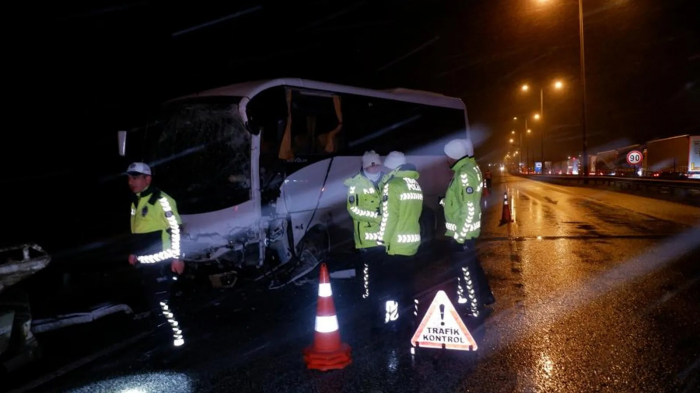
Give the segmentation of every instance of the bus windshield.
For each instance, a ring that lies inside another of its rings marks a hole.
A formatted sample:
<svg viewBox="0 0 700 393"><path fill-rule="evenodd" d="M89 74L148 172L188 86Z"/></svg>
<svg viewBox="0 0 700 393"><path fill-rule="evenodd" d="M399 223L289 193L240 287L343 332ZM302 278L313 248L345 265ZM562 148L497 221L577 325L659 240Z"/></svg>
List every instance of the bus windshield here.
<svg viewBox="0 0 700 393"><path fill-rule="evenodd" d="M165 105L154 122L150 123L142 132L141 136L145 146L142 155L153 169L154 184L174 198L181 214L195 214L214 211L240 204L250 199L250 160L251 138L244 125L238 111L239 97L209 97L178 101Z"/></svg>

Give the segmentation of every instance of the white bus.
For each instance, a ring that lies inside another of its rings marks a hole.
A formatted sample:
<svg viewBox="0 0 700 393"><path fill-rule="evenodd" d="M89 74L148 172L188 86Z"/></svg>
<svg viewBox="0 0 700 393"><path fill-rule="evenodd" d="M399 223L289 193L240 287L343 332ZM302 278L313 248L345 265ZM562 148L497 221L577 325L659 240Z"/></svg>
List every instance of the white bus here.
<svg viewBox="0 0 700 393"><path fill-rule="evenodd" d="M254 267L266 272L293 261L313 266L328 256L329 251L352 247L352 222L346 211L346 188L342 182L360 171L362 153L373 149L383 156L394 150L403 151L420 172L419 183L424 193L424 213L422 219L422 240L429 241L443 232L442 214L438 208L438 197L444 194L451 177L442 149L446 140L467 135L466 105L459 99L433 93L403 89L373 90L298 79L277 79L231 85L168 101L146 127L119 132L120 154L127 155L130 161L147 161L154 170L154 183L175 199L183 221L182 249L186 262L215 261L240 268Z"/></svg>

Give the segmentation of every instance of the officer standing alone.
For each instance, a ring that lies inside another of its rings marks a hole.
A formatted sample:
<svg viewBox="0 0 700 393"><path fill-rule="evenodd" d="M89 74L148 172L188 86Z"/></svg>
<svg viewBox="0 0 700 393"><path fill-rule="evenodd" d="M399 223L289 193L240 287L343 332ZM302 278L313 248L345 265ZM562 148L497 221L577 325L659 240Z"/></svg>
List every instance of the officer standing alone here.
<svg viewBox="0 0 700 393"><path fill-rule="evenodd" d="M184 263L181 259L180 242L180 230L181 220L177 210L176 202L166 193L151 185L152 179L152 170L146 163L136 162L130 165L125 173L128 177L129 188L133 191L131 209L131 231L136 246L129 258L129 264L138 265L141 270L149 304L149 311L158 312L167 319L168 325L164 328L172 331L173 345L177 347L184 344L184 339L181 328L170 307L169 302L173 282L175 278L167 272L167 267L173 273L182 274L184 270Z"/></svg>
<svg viewBox="0 0 700 393"><path fill-rule="evenodd" d="M457 279L457 303L467 307L467 315L476 318L482 316L484 305L489 305L495 302L493 295L482 267L478 259L476 247L476 239L480 236L481 220L481 207L480 203L483 185L481 172L474 158L474 149L470 140L457 139L445 144L444 151L448 158L448 162L454 174L443 201L446 224L446 236L451 237L450 252L452 268Z"/></svg>

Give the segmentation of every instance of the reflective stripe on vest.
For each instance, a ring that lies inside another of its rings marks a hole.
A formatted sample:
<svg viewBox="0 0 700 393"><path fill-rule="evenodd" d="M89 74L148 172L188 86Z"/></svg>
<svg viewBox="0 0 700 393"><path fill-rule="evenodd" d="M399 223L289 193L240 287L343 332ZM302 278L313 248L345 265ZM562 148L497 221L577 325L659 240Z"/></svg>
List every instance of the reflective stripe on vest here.
<svg viewBox="0 0 700 393"><path fill-rule="evenodd" d="M398 242L401 243L411 243L420 242L421 238L420 234L406 234L408 235L399 234L398 237Z"/></svg>
<svg viewBox="0 0 700 393"><path fill-rule="evenodd" d="M384 235L386 228L387 222L389 217L388 202L388 193L389 185L385 184L383 188L383 199L385 199L382 204L382 213L383 211L382 219L380 225L380 229L378 233L378 240L384 240Z"/></svg>
<svg viewBox="0 0 700 393"><path fill-rule="evenodd" d="M404 193L400 194L400 199L403 200L423 200L423 195L420 193L414 193L410 192L412 193Z"/></svg>
<svg viewBox="0 0 700 393"><path fill-rule="evenodd" d="M378 214L375 210L374 212L366 210L361 209L356 206L354 206L350 208L352 212L360 216L366 217L370 217L374 218L378 217Z"/></svg>
<svg viewBox="0 0 700 393"><path fill-rule="evenodd" d="M379 233L367 233L366 231L365 236L365 240L375 240L375 241L380 239Z"/></svg>
<svg viewBox="0 0 700 393"><path fill-rule="evenodd" d="M157 263L172 258L180 258L180 233L176 217L175 216L168 201L165 197L161 197L159 200L171 230L171 248L161 252L149 255L139 256L137 258L140 263Z"/></svg>

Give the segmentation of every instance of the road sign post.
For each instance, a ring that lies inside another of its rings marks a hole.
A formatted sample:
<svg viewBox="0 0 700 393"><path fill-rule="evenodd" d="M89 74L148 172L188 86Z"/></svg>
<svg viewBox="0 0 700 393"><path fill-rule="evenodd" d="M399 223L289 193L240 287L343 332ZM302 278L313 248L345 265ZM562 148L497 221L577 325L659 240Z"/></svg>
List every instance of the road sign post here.
<svg viewBox="0 0 700 393"><path fill-rule="evenodd" d="M634 170L634 175L637 175L637 165L638 165L642 162L643 158L643 153L637 150L633 150L629 152L628 151L626 158L626 160L628 164L633 166Z"/></svg>
<svg viewBox="0 0 700 393"><path fill-rule="evenodd" d="M535 173L538 174L542 174L543 164L542 162L536 162L535 165Z"/></svg>

